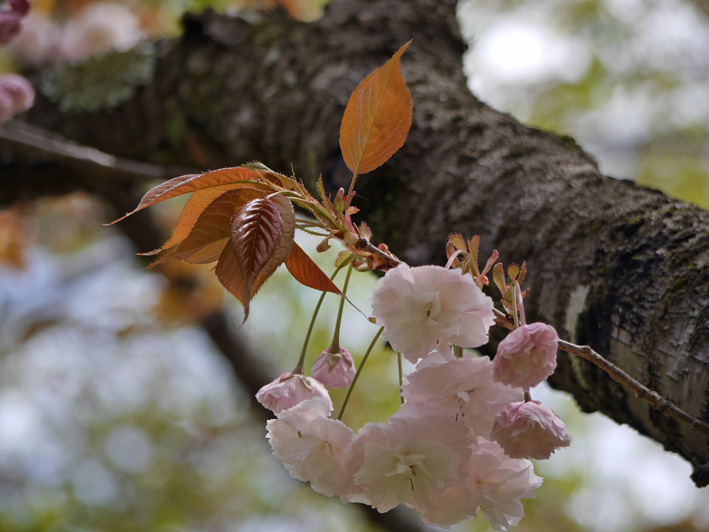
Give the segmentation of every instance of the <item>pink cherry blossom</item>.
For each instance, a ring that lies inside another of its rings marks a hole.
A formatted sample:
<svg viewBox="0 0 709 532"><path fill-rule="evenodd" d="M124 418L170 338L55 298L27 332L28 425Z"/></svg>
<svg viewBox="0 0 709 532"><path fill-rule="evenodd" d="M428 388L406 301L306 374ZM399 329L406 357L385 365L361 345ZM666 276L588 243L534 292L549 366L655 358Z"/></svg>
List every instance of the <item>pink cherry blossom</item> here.
<svg viewBox="0 0 709 532"><path fill-rule="evenodd" d="M507 455L513 458L523 458L546 459L558 448L568 446L572 440L565 425L551 409L537 401L524 402L512 403L505 408L495 421L491 437L501 445Z"/></svg>
<svg viewBox="0 0 709 532"><path fill-rule="evenodd" d="M294 406L301 402L314 397L323 397L327 402L331 411L332 409L332 402L327 391L323 385L315 379L311 377L307 377L301 374L283 373L272 382L262 387L256 394L256 399L266 408L276 413Z"/></svg>
<svg viewBox="0 0 709 532"><path fill-rule="evenodd" d="M21 17L11 12L0 12L0 44L6 44L13 40L20 32L22 26Z"/></svg>
<svg viewBox="0 0 709 532"><path fill-rule="evenodd" d="M533 323L528 325L524 325L512 331L499 345L493 361L495 379L505 384L520 387L527 390L535 386L548 377L554 372L556 365L556 356L558 337L556 331L552 326L542 323Z"/></svg>
<svg viewBox="0 0 709 532"><path fill-rule="evenodd" d="M439 357L439 363L432 363L425 359L417 366L416 370L404 377L402 391L405 402L409 407L420 406L427 412L436 411L441 415L449 416L464 423L478 436L489 436L495 419L508 403L523 400L522 389L509 387L494 380L492 363L488 357L477 357L469 353L464 353L462 358L447 360L437 352L433 354Z"/></svg>
<svg viewBox="0 0 709 532"><path fill-rule="evenodd" d="M59 59L59 43L62 33L60 26L46 14L40 11L34 11L24 22L22 30L18 36L7 46L7 51L19 64L35 67L40 67Z"/></svg>
<svg viewBox="0 0 709 532"><path fill-rule="evenodd" d="M115 2L106 1L89 4L67 22L63 30L62 37L59 47L59 54L68 59L79 60L114 50L126 50L138 44L144 37L138 16L125 6Z"/></svg>
<svg viewBox="0 0 709 532"><path fill-rule="evenodd" d="M329 349L324 350L316 359L311 369L311 375L327 387L332 388L350 386L356 372L354 362L349 352L344 348L340 348L339 352L335 353L331 353Z"/></svg>
<svg viewBox="0 0 709 532"><path fill-rule="evenodd" d="M414 362L436 348L444 341L464 347L477 347L488 342L488 330L494 323L492 299L486 296L475 284L469 275L463 275L459 269L452 270L437 266L410 267L402 264L388 271L372 294L372 311L379 324L384 326L384 336L391 344L394 350L404 353L409 361Z"/></svg>
<svg viewBox="0 0 709 532"><path fill-rule="evenodd" d="M28 0L11 0L8 2L11 9L0 11L0 44L6 44L13 40L21 31L23 19L31 9Z"/></svg>
<svg viewBox="0 0 709 532"><path fill-rule="evenodd" d="M20 16L26 16L29 12L31 6L29 0L9 0L8 2L11 8L11 12L13 12Z"/></svg>
<svg viewBox="0 0 709 532"><path fill-rule="evenodd" d="M481 438L473 445L465 476L460 483L437 493L430 494L426 505L415 507L421 514L424 522L440 526L450 526L460 521L476 517L479 508L495 530L508 530L519 523L524 514L520 498L535 498L534 491L542 484L542 479L534 474L532 464L527 460L518 460L507 457L497 443Z"/></svg>
<svg viewBox="0 0 709 532"><path fill-rule="evenodd" d="M395 415L386 423L368 423L360 430L349 451L356 468L354 480L362 491L362 495L350 497L350 501L367 503L380 512L385 512L402 503L414 506L426 504L429 494L458 483L466 467L470 451L469 432L465 426L449 418L440 416L402 417Z"/></svg>
<svg viewBox="0 0 709 532"><path fill-rule="evenodd" d="M327 496L338 495L345 500L354 490L352 475L346 450L355 438L353 431L339 420L334 420L327 418L332 406L327 400L321 397L314 397L278 413L276 419L267 421L267 437L272 448L274 456L283 462L291 477L304 481L309 481L314 490Z"/></svg>

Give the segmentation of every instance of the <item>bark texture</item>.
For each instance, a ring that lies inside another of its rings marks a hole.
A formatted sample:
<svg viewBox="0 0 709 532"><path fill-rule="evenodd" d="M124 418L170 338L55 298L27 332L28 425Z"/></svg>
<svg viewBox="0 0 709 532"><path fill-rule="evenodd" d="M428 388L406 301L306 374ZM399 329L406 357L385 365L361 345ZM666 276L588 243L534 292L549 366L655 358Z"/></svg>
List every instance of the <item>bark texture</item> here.
<svg viewBox="0 0 709 532"><path fill-rule="evenodd" d="M210 12L186 19L183 38L154 45L136 58L136 65L111 70L108 87L123 80L122 91L102 101L93 94L83 99L66 79L92 79L85 74L101 62L43 74L44 96L29 117L33 122L108 152L147 161L212 168L257 160L286 173L292 164L297 176L311 182L321 172L332 191L350 182L338 148L339 121L350 93L364 76L388 59L403 42L414 39L401 64L414 101L414 122L405 147L382 168L358 180L359 206L379 241L386 241L394 252L411 264L441 263L447 233L482 234L484 252L497 247L504 262L527 260L530 272L527 316L552 323L564 338L592 346L630 374L699 419L709 422L709 212L648 189L601 175L594 161L571 140L527 127L479 102L467 89L460 58L466 47L458 33L453 0L333 0L324 18L312 24L296 23L277 12L248 18L227 18ZM562 355L551 384L572 393L584 411L599 411L638 430L688 459L696 469L692 477L699 486L709 484L709 440L652 410L589 363ZM4 197L20 181L3 177ZM136 68L141 75L121 76L122 72Z"/></svg>

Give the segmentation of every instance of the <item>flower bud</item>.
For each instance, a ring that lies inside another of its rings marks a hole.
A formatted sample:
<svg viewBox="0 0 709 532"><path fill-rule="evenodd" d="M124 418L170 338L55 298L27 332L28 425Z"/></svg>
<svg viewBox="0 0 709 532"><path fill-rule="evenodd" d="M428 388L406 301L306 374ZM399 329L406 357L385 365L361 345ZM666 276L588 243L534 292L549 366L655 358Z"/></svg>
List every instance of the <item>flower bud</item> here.
<svg viewBox="0 0 709 532"><path fill-rule="evenodd" d="M533 323L528 325L524 325L512 331L499 345L493 361L494 365L494 378L498 381L511 386L520 387L527 390L535 386L552 374L556 366L556 355L558 339L557 333L552 326L542 323Z"/></svg>
<svg viewBox="0 0 709 532"><path fill-rule="evenodd" d="M327 387L331 388L342 387L347 387L351 384L356 372L354 362L349 352L344 348L340 348L339 352L333 353L328 349L324 350L316 359L311 369L311 375Z"/></svg>
<svg viewBox="0 0 709 532"><path fill-rule="evenodd" d="M315 397L324 397L328 402L330 412L332 409L332 402L327 391L323 385L315 379L301 374L287 373L283 373L272 382L262 387L256 394L256 399L266 408L276 413L282 410L290 408L303 401Z"/></svg>
<svg viewBox="0 0 709 532"><path fill-rule="evenodd" d="M510 458L523 458L546 459L558 448L569 446L571 438L564 423L551 409L536 400L527 402L517 402L508 404L495 421L492 429L491 438L499 443Z"/></svg>

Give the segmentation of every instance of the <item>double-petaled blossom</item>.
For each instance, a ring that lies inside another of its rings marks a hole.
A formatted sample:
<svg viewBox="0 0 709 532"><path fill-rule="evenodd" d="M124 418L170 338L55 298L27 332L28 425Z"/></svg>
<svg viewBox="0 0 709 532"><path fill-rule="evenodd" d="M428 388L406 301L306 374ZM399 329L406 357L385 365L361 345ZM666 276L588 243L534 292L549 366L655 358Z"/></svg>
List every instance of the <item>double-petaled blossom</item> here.
<svg viewBox="0 0 709 532"><path fill-rule="evenodd" d="M527 390L535 386L551 375L555 371L558 336L553 326L542 323L533 323L528 325L524 325L512 331L499 345L493 362L495 379L505 384L520 387Z"/></svg>
<svg viewBox="0 0 709 532"><path fill-rule="evenodd" d="M473 444L465 475L461 482L442 491L430 495L426 505L416 507L421 514L424 522L440 526L449 526L463 520L476 517L479 509L495 530L508 530L519 523L524 514L520 498L534 498L536 489L541 485L542 479L534 474L532 464L527 460L514 459L507 457L497 443L480 438Z"/></svg>
<svg viewBox="0 0 709 532"><path fill-rule="evenodd" d="M266 408L276 413L294 406L305 400L315 397L320 397L327 401L330 412L332 409L332 401L325 387L318 381L311 377L307 377L301 374L287 373L283 373L272 382L262 387L256 394L256 399Z"/></svg>
<svg viewBox="0 0 709 532"><path fill-rule="evenodd" d="M501 445L507 455L513 458L523 458L546 459L558 448L569 446L571 438L565 425L551 409L537 401L511 403L504 409L495 421L492 432L490 437Z"/></svg>
<svg viewBox="0 0 709 532"><path fill-rule="evenodd" d="M322 397L314 397L278 413L276 419L267 421L267 436L275 457L282 461L292 477L304 481L309 481L313 489L327 496L338 495L345 500L353 491L352 476L346 451L352 442L355 436L352 430L339 420L328 419L332 404Z"/></svg>
<svg viewBox="0 0 709 532"><path fill-rule="evenodd" d="M340 348L338 352L333 353L328 349L324 350L316 359L311 369L311 375L328 388L347 387L351 384L356 372L354 362L348 350L344 348Z"/></svg>
<svg viewBox="0 0 709 532"><path fill-rule="evenodd" d="M384 336L391 344L393 349L404 354L409 361L415 362L445 342L464 347L478 347L488 342L488 331L494 322L492 299L484 294L469 275L463 275L460 269L452 270L437 266L410 267L402 264L388 271L372 294L372 312L378 323L384 326Z"/></svg>
<svg viewBox="0 0 709 532"><path fill-rule="evenodd" d="M359 432L349 451L355 471L354 480L361 493L350 498L352 502L364 502L381 512L385 512L402 503L412 506L425 505L430 494L458 483L466 469L470 453L467 427L445 416L431 416L411 417L394 415L385 423L368 423Z"/></svg>
<svg viewBox="0 0 709 532"><path fill-rule="evenodd" d="M494 420L510 402L521 401L524 397L521 389L507 386L492 379L493 367L489 357L477 357L465 352L462 358L450 358L435 351L418 364L415 371L404 377L402 392L405 402L410 407L423 407L427 412L436 411L441 415L449 416L464 423L478 436L489 436Z"/></svg>

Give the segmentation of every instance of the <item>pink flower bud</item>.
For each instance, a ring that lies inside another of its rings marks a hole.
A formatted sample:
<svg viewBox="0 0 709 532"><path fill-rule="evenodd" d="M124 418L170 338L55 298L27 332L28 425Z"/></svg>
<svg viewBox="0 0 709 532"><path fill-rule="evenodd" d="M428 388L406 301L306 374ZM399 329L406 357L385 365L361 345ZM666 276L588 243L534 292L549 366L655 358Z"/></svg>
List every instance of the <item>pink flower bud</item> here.
<svg viewBox="0 0 709 532"><path fill-rule="evenodd" d="M327 387L331 388L342 387L347 387L351 384L356 372L354 362L349 352L344 348L340 348L340 352L332 353L327 349L322 352L316 359L311 370L311 375Z"/></svg>
<svg viewBox="0 0 709 532"><path fill-rule="evenodd" d="M558 448L569 446L571 438L564 423L551 409L537 401L510 403L495 420L491 434L491 438L498 442L510 458L523 458L546 459Z"/></svg>
<svg viewBox="0 0 709 532"><path fill-rule="evenodd" d="M328 403L330 411L332 410L332 402L327 391L323 385L315 379L301 374L283 373L272 382L264 386L257 392L256 397L259 402L266 408L276 413L294 406L305 400L317 397L322 397L326 399Z"/></svg>
<svg viewBox="0 0 709 532"><path fill-rule="evenodd" d="M494 378L498 381L511 386L520 387L527 390L541 382L552 374L556 366L556 356L558 337L556 331L552 326L542 323L535 323L519 327L511 332L499 345L493 361L494 365Z"/></svg>

